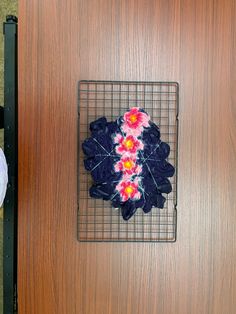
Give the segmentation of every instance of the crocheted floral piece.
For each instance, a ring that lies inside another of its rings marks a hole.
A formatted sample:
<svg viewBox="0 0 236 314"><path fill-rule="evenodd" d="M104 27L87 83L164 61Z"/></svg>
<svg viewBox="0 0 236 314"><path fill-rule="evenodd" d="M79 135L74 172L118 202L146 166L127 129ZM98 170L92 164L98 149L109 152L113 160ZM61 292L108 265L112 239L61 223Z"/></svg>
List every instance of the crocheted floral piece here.
<svg viewBox="0 0 236 314"><path fill-rule="evenodd" d="M138 208L142 208L145 213L151 212L152 207L163 208L166 200L163 194L167 194L172 191L172 187L168 177L174 176L175 168L166 160L170 152L170 148L168 144L161 141L159 127L152 122L149 116L144 110L137 107L134 107L116 120L109 123L105 117L100 118L90 124L91 136L83 142L82 146L85 156L84 165L86 170L90 171L94 183L90 188L89 192L91 197L98 198L105 200L110 200L114 208L121 208L121 212L124 219L127 220L133 216Z"/></svg>
<svg viewBox="0 0 236 314"><path fill-rule="evenodd" d="M147 114L139 110L140 109L136 107L132 107L130 111L125 113L124 116L124 121L121 127L121 128L124 133L131 134L134 136L139 136L142 132L144 128L149 126L149 122L150 118Z"/></svg>

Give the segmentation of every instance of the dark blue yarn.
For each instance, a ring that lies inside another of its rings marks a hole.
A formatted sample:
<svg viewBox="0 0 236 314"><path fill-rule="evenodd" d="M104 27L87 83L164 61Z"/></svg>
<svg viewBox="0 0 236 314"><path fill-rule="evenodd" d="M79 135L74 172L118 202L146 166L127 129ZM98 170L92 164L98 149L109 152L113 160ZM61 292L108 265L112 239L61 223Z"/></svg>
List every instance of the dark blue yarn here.
<svg viewBox="0 0 236 314"><path fill-rule="evenodd" d="M121 133L120 126L123 121L121 117L114 122L107 122L106 118L102 117L90 124L91 137L85 140L82 144L83 151L86 156L84 163L85 169L91 172L94 183L90 188L89 192L91 197L111 201L113 207L121 209L122 216L126 220L130 219L135 213L138 208L142 208L145 213L151 212L152 207L163 208L166 199L162 194L167 194L172 191L172 187L168 177L172 177L175 172L174 167L165 160L170 154L170 148L168 144L161 141L159 128L152 122L150 122L150 127L144 130L140 138L144 145L144 149L139 151L137 163L142 164L142 185L144 192L139 200L130 200L122 202L119 195L115 189L118 182L122 178L122 173L114 172L114 164L121 158L115 151L116 144L112 141L117 132Z"/></svg>

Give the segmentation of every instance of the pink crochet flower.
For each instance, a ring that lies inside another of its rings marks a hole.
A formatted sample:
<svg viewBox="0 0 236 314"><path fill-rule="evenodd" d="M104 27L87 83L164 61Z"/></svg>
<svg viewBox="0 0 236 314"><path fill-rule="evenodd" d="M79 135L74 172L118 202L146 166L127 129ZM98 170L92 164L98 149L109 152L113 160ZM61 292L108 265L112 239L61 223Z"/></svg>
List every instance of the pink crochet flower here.
<svg viewBox="0 0 236 314"><path fill-rule="evenodd" d="M119 134L118 133L114 139L114 142L120 144L116 147L116 151L117 153L122 155L126 154L136 154L136 152L144 147L142 142L133 136L131 135L124 137L121 135Z"/></svg>
<svg viewBox="0 0 236 314"><path fill-rule="evenodd" d="M117 162L114 167L116 172L120 172L122 171L124 175L138 175L141 173L142 169L141 165L137 165L136 163L136 159L133 157L132 157L125 156L121 158L120 161Z"/></svg>
<svg viewBox="0 0 236 314"><path fill-rule="evenodd" d="M119 192L122 202L128 201L126 200L130 199L140 199L141 195L141 194L138 190L138 179L133 180L135 181L126 181L124 180L120 181L116 187L116 190Z"/></svg>
<svg viewBox="0 0 236 314"><path fill-rule="evenodd" d="M121 128L127 134L131 134L134 136L139 136L142 132L144 127L148 127L150 118L147 114L141 111L140 112L138 107L134 107L130 109L130 111L125 113L124 116L124 122Z"/></svg>

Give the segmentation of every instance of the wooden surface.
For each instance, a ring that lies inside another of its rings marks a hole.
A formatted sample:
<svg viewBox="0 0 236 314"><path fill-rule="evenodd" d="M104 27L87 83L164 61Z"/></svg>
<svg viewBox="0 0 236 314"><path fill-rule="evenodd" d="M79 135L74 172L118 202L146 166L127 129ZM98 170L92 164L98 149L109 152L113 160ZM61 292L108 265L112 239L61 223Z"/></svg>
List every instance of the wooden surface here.
<svg viewBox="0 0 236 314"><path fill-rule="evenodd" d="M207 0L164 0L160 1L130 0L50 0L19 0L19 193L18 294L20 314L185 314L234 314L236 306L236 247L235 243L236 199L235 187L236 171L235 85L236 81L236 4L234 0L219 1ZM77 83L79 79L136 80L172 80L180 82L179 186L178 193L178 234L176 244L112 244L106 243L94 244L78 243L76 238L77 218L76 172L77 160Z"/></svg>

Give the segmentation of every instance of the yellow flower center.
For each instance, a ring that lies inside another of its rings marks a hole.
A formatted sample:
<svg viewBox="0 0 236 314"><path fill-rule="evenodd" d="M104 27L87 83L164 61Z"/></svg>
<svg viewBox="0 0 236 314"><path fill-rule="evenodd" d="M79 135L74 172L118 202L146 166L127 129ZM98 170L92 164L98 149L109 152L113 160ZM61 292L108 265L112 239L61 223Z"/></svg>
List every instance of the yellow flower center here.
<svg viewBox="0 0 236 314"><path fill-rule="evenodd" d="M132 186L127 186L125 189L125 193L129 195L132 194L132 193L134 190Z"/></svg>
<svg viewBox="0 0 236 314"><path fill-rule="evenodd" d="M135 123L137 120L137 115L133 114L132 115L131 114L129 118L131 123Z"/></svg>
<svg viewBox="0 0 236 314"><path fill-rule="evenodd" d="M125 164L123 164L126 169L131 169L132 168L134 164L132 160L128 160L123 163Z"/></svg>
<svg viewBox="0 0 236 314"><path fill-rule="evenodd" d="M134 145L133 141L129 139L130 140L126 140L125 139L124 144L127 149L132 149Z"/></svg>

